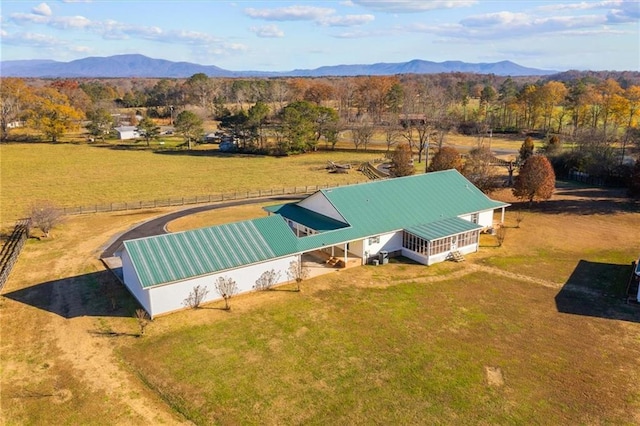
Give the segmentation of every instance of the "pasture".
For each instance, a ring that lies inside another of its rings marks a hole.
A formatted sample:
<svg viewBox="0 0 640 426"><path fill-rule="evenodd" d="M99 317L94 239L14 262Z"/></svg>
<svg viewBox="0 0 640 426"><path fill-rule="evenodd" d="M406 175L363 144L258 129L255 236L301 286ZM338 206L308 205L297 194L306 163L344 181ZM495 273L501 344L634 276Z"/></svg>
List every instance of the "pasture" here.
<svg viewBox="0 0 640 426"><path fill-rule="evenodd" d="M553 200L530 207L518 203L506 211L507 237L500 248L492 235L483 235L481 250L462 263L442 263L428 268L400 259L379 267L368 266L340 271L305 281L299 294L286 285L273 290L234 297L227 313L216 303L154 319L144 337L138 337L134 299L119 287L114 310L107 293L114 280L96 258L111 238L138 223L167 212L168 208L73 216L53 230L53 239L29 239L0 300L0 354L2 423L11 424L147 424L151 423L240 424L437 424L640 424L640 307L625 303L623 296L631 261L639 255L640 209L617 192L561 183ZM90 204L92 195L78 178L66 180L65 192L57 188L55 168L83 160L76 153L121 163L128 157L127 175L133 198L153 190L151 166L167 168L199 182L225 158L178 155L170 159L186 163L179 172L161 154L49 144L29 147L70 156L45 162L20 145L3 146L3 211L5 207L5 154L12 148L11 156L27 155L26 164L36 162L41 186L79 203ZM273 159L272 172L304 184L302 173L328 175L315 155L284 159L238 158L241 174L267 170ZM187 218L169 224L172 231L261 215L259 206L245 207ZM507 190L493 196L514 203ZM124 179L115 172L106 172L115 184ZM516 210L525 212L520 227L516 227ZM252 187L267 174L254 173ZM363 154L345 153L345 159Z"/></svg>
<svg viewBox="0 0 640 426"><path fill-rule="evenodd" d="M223 193L288 188L298 185L342 185L361 181L366 178L354 170L348 174L329 174L325 168L328 162L353 163L356 168L359 163L382 158L381 152L319 152L281 158L219 154L217 150L149 150L117 145L61 144L24 144L0 144L2 163L0 188L1 222L6 225L25 214L31 203L47 199L61 207L91 206L97 204L175 199Z"/></svg>

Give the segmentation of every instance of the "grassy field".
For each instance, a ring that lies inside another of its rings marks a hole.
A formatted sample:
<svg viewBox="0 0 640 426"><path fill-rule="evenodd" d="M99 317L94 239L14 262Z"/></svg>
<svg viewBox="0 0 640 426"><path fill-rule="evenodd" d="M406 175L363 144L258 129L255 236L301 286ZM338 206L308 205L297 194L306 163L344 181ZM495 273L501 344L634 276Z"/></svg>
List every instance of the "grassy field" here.
<svg viewBox="0 0 640 426"><path fill-rule="evenodd" d="M507 236L501 248L491 236L483 235L480 253L467 256L466 263L442 263L429 268L399 259L385 266L348 269L303 282L303 292L290 292L286 285L274 291L248 294L231 299L232 312L221 311L217 303L155 319L142 339L132 315L137 303L122 289L117 290L117 308L113 310L104 291L114 281L97 258L103 247L115 236L136 224L169 211L160 209L69 217L48 240L29 239L0 300L0 376L2 424L247 424L640 424L640 307L623 303L625 281L639 249L635 230L640 229L640 209L623 198L619 192L562 184L553 200L530 207L516 204L506 212ZM259 205L199 214L172 222L168 227L174 231L261 215ZM146 168L129 168L131 180L147 188ZM42 161L41 184L52 186L56 176ZM84 204L88 195L71 180L66 189ZM308 171L323 164L319 163L287 168ZM102 148L84 147L82 152L114 152ZM519 228L515 225L516 211L525 212ZM508 191L494 196L513 203ZM140 160L162 155L138 152Z"/></svg>
<svg viewBox="0 0 640 426"><path fill-rule="evenodd" d="M24 215L31 203L42 200L49 200L62 207L82 207L115 202L131 202L207 195L238 191L290 188L297 185L340 185L362 181L364 176L354 171L348 174L329 174L325 168L328 161L355 164L381 158L381 153L320 152L282 158L234 155L221 155L214 150L174 151L160 151L80 144L25 144L0 144L0 156L2 163L0 189L1 222L5 225Z"/></svg>

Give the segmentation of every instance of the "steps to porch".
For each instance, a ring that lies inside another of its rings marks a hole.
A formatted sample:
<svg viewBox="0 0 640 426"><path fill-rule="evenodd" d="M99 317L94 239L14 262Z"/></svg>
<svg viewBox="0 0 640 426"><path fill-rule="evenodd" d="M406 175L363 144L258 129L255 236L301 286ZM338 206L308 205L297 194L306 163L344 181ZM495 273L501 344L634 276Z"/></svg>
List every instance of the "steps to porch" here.
<svg viewBox="0 0 640 426"><path fill-rule="evenodd" d="M456 249L456 251L449 252L451 253L447 256L447 260L450 260L456 262L462 262L465 260L463 255L458 251Z"/></svg>

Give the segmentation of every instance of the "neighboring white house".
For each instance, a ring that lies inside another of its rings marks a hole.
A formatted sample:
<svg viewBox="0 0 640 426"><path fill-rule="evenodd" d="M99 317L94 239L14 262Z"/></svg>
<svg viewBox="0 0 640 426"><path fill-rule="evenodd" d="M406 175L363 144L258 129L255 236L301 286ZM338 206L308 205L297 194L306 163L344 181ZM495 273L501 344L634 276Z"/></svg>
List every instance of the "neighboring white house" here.
<svg viewBox="0 0 640 426"><path fill-rule="evenodd" d="M503 222L505 209L508 204L491 200L455 170L444 171L321 190L298 202L267 207L268 217L182 232L126 241L120 253L125 284L151 317L183 308L183 302L198 284L209 289L207 301L221 298L214 290L214 281L221 276L234 278L241 292L251 291L261 273L272 270L280 273L280 283L288 280L286 271L292 261L301 261L302 254L313 253L338 260L344 265L351 263L366 264L372 259L383 260L389 256L401 255L426 265L446 260L453 253L466 254L478 251L480 231L494 227L494 210L502 212L498 222Z"/></svg>
<svg viewBox="0 0 640 426"><path fill-rule="evenodd" d="M118 132L119 136L119 139L122 140L134 139L137 138L141 136L136 126L120 126L113 128Z"/></svg>

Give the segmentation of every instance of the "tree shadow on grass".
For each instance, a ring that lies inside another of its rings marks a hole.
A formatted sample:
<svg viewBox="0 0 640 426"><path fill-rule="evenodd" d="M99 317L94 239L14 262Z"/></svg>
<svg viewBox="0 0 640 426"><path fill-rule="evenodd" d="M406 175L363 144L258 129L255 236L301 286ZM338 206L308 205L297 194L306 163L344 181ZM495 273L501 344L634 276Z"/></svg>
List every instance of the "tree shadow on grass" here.
<svg viewBox="0 0 640 426"><path fill-rule="evenodd" d="M133 313L139 306L137 302L111 272L105 270L78 276L42 283L4 294L3 297L46 311L51 312L67 319L83 316L124 317L131 317Z"/></svg>
<svg viewBox="0 0 640 426"><path fill-rule="evenodd" d="M570 314L636 322L640 322L640 305L627 303L627 285L632 271L631 262L627 265L593 262L584 260L580 260L569 278L555 298L556 305L558 312Z"/></svg>

